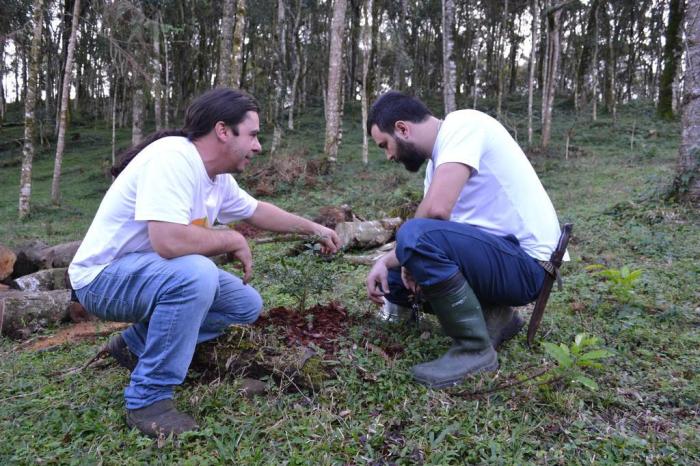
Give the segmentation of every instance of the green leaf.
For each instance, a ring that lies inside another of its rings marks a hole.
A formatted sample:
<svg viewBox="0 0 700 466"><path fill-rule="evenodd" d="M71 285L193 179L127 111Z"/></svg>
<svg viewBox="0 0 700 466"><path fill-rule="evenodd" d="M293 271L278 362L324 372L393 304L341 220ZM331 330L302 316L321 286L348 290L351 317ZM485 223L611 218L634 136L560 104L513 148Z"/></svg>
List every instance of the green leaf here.
<svg viewBox="0 0 700 466"><path fill-rule="evenodd" d="M586 336L586 334L584 333L580 333L575 336L575 345L580 346L581 344L581 343Z"/></svg>
<svg viewBox="0 0 700 466"><path fill-rule="evenodd" d="M563 367L572 367L572 360L568 352L568 348L564 350L559 346L553 344L551 343L545 342L543 343L545 350L545 352L557 361L558 364Z"/></svg>
<svg viewBox="0 0 700 466"><path fill-rule="evenodd" d="M606 358L610 357L614 355L611 351L604 349L599 349L597 350L593 350L582 354L579 358L580 361L588 361Z"/></svg>
<svg viewBox="0 0 700 466"><path fill-rule="evenodd" d="M579 374L577 374L574 378L573 380L582 384L583 385L587 388L593 391L597 390L599 388L597 383L592 379L583 375Z"/></svg>

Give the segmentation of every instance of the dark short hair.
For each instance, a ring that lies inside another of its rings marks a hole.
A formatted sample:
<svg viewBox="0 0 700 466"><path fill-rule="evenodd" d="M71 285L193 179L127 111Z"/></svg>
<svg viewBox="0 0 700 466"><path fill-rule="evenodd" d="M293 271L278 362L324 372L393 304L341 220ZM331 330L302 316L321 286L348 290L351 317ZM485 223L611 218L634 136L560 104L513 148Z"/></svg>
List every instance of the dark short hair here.
<svg viewBox="0 0 700 466"><path fill-rule="evenodd" d="M397 91L388 91L379 97L373 104L369 113L366 126L367 134L371 134L371 129L375 124L383 133L393 134L396 121L402 120L417 123L423 122L432 114L425 104L416 97L410 96Z"/></svg>
<svg viewBox="0 0 700 466"><path fill-rule="evenodd" d="M204 93L193 100L186 110L184 125L181 129L167 129L158 131L149 135L140 143L121 153L118 158L119 162L111 170L112 175L116 177L130 163L133 158L147 146L159 139L170 136L178 136L185 137L192 141L199 139L213 130L217 122L221 121L231 128L234 134L238 136L237 126L242 122L249 111L259 113L259 106L253 97L241 91L228 88L215 88Z"/></svg>

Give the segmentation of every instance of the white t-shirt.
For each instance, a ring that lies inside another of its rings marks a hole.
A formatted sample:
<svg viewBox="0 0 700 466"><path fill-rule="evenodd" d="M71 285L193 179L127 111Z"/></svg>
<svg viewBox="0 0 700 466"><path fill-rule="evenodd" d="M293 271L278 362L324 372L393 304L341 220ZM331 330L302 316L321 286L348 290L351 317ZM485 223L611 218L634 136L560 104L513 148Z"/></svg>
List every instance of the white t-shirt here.
<svg viewBox="0 0 700 466"><path fill-rule="evenodd" d="M548 260L556 247L560 234L560 228L556 213L550 200L529 161L517 143L497 120L477 110L461 110L449 114L441 125L426 172L424 186L426 194L432 180L435 169L444 163L455 162L467 165L472 168L471 176L463 188L451 213L451 221L472 225L498 236L514 235L526 253L535 259Z"/></svg>
<svg viewBox="0 0 700 466"><path fill-rule="evenodd" d="M73 288L78 289L87 285L111 262L129 253L153 251L148 235L148 221L162 221L186 225L194 224L206 227L213 225L215 220L226 223L251 217L258 205L256 200L238 186L230 174L219 174L213 180L208 176L201 158L195 146L185 138L173 136L159 139L146 147L130 162L108 190L82 243L69 267L69 274Z"/></svg>

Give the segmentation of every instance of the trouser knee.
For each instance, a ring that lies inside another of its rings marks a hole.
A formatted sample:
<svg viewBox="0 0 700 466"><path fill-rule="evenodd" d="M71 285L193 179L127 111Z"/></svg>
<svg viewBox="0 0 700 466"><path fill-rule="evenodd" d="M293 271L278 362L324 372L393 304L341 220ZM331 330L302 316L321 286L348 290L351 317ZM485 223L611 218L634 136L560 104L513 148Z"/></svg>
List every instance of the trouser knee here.
<svg viewBox="0 0 700 466"><path fill-rule="evenodd" d="M205 312L216 297L219 289L219 271L215 264L208 258L200 255L188 255L179 257L170 260L170 267L175 288L172 291L186 294L193 300L208 304L204 310Z"/></svg>

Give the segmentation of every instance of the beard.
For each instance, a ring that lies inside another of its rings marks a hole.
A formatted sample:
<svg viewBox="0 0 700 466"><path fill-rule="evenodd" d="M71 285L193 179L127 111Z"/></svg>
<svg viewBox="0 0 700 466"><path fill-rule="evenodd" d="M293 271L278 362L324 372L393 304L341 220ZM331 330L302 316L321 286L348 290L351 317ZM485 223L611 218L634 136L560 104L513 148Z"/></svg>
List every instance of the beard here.
<svg viewBox="0 0 700 466"><path fill-rule="evenodd" d="M409 143L395 137L397 147L396 156L396 161L402 163L408 171L414 173L418 171L429 156L418 149L413 143Z"/></svg>

